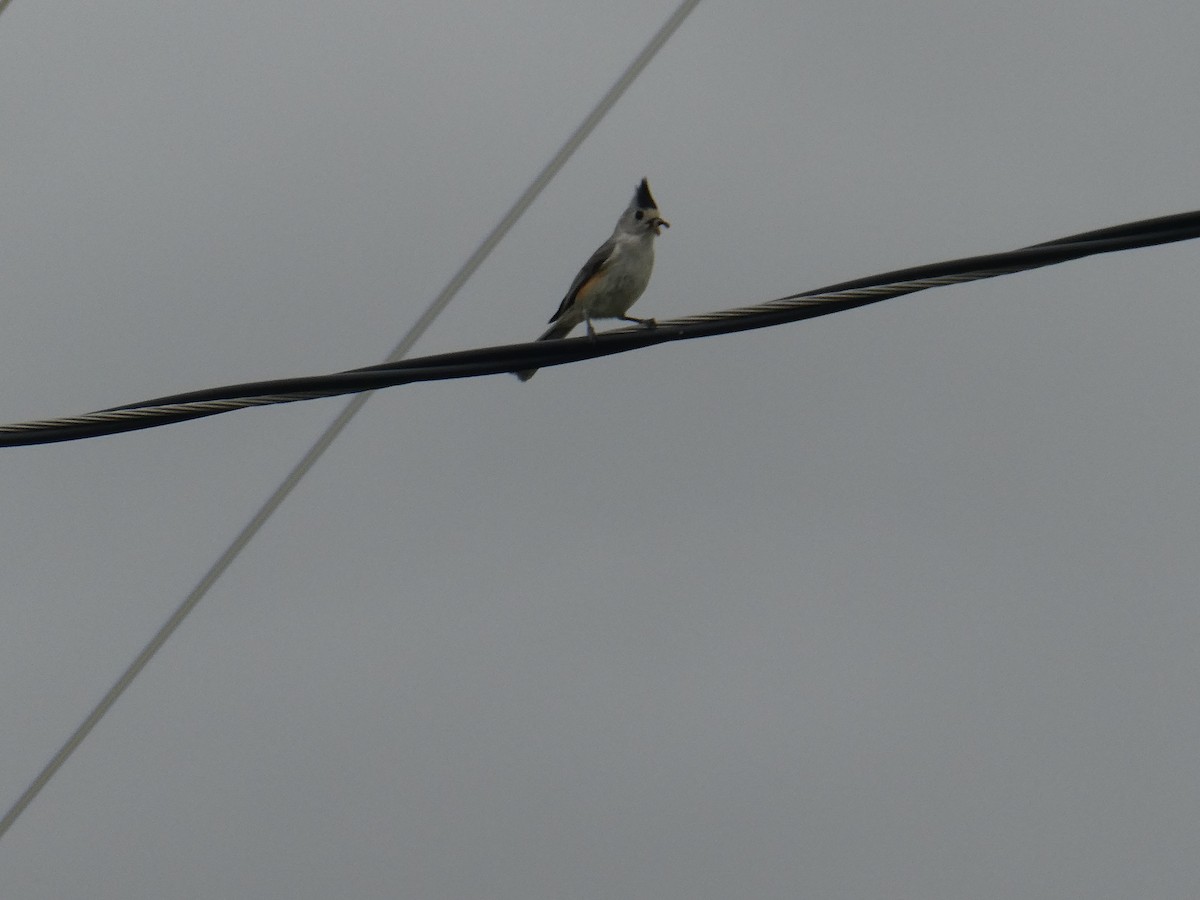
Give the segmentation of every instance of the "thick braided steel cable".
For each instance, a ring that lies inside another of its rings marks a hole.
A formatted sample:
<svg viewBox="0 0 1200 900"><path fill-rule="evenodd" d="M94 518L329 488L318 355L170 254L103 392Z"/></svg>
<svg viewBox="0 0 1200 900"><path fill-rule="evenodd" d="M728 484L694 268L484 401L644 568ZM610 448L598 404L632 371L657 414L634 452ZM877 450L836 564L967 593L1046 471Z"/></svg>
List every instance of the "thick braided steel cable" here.
<svg viewBox="0 0 1200 900"><path fill-rule="evenodd" d="M1200 210L1124 224L1061 238L1012 251L933 264L861 278L753 306L696 315L664 322L652 329L614 329L591 339L572 339L482 348L381 364L334 374L218 387L146 401L84 415L0 426L0 447L64 441L147 428L247 407L361 392L418 381L471 377L565 364L662 343L759 328L825 315L926 289L994 277L1095 255L1200 238Z"/></svg>
<svg viewBox="0 0 1200 900"><path fill-rule="evenodd" d="M157 426L243 408L360 392L346 412L374 389L420 381L471 377L565 364L667 342L765 327L825 315L931 288L995 277L1095 255L1200 238L1200 210L1129 223L1070 236L1006 252L943 262L862 278L747 307L701 314L659 323L656 328L616 329L586 340L582 338L482 348L381 364L329 375L269 381L207 389L137 403L85 415L0 426L0 447L73 440Z"/></svg>
<svg viewBox="0 0 1200 900"><path fill-rule="evenodd" d="M375 389L369 386L313 391L284 392L224 399L158 404L106 410L73 416L11 424L0 426L0 435L11 435L42 430L65 429L96 424L127 423L139 420L160 424L219 414L245 408L289 403ZM708 312L660 322L651 330L666 335L692 325L750 319L759 316L797 310L813 310L835 305L840 308L857 301L876 302L937 287L971 282L1020 271L1020 267L950 275L815 295L795 295L750 306ZM371 367L378 372L379 381L394 385L405 381L387 377L386 372L407 369ZM610 335L646 332L640 328L618 328L605 333ZM507 363L497 371L510 371ZM477 353L487 353L485 347ZM426 378L404 380L431 380Z"/></svg>
<svg viewBox="0 0 1200 900"><path fill-rule="evenodd" d="M71 417L62 417L7 425L0 428L2 433L17 433L42 429L67 429L84 425L122 423L145 418L178 421L183 418L213 415L245 408L283 404L340 395L341 391L299 392L257 396L235 399L188 403L166 404L128 409L117 409L94 412Z"/></svg>
<svg viewBox="0 0 1200 900"><path fill-rule="evenodd" d="M6 834L16 820L93 729L243 549L360 410L370 396L369 391L354 397L340 412L247 523L82 722L0 820L0 839ZM683 0L515 203L386 358L390 363L404 356L561 168L698 4L699 0ZM253 399L269 402L292 402L312 398L292 392L283 400L263 396ZM217 409L187 414L183 418L211 415L229 410ZM326 396L346 391L325 391L313 396ZM133 424L133 428L150 427L146 424ZM247 405L266 405L258 401Z"/></svg>
<svg viewBox="0 0 1200 900"><path fill-rule="evenodd" d="M76 439L90 435L82 433L97 426L113 426L108 433L151 427L243 409L362 392L419 381L478 376L508 372L525 365L517 355L525 347L530 352L542 352L546 347L535 342L410 360L404 363L382 365L310 379L329 382L342 379L346 384L322 390L302 390L176 402L156 402L72 416L0 426L0 446ZM728 331L753 329L834 312L934 288L982 280L1022 271L1029 266L1014 266L938 276L817 294L794 295L750 306L709 312L658 322L654 328L621 328L608 331L593 341L582 339L566 342L580 347L569 359L540 361L541 366L621 352L605 349L604 343L617 336L639 336L638 347L720 333L723 329L705 329L704 335L689 333L694 326L734 324ZM473 356L476 364L439 365L440 360ZM487 363L488 351L499 351L492 363ZM48 437L37 432L60 432L60 437ZM267 382L277 388L281 382Z"/></svg>
<svg viewBox="0 0 1200 900"><path fill-rule="evenodd" d="M877 285L856 289L811 295L799 294L766 302L752 306L697 314L660 323L661 328L684 327L695 324L727 321L787 310L807 309L856 301L881 301L937 287L967 283L1022 271L1026 267L1012 267L1004 269L993 269L900 282L889 285ZM634 329L619 329L626 332Z"/></svg>

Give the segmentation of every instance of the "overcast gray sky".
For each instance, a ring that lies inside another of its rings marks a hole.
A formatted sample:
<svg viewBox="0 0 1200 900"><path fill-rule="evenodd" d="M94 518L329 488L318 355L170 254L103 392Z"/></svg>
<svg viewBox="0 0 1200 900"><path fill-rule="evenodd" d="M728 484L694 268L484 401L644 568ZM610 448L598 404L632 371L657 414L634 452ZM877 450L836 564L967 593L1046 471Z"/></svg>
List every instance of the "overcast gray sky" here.
<svg viewBox="0 0 1200 900"><path fill-rule="evenodd" d="M378 395L0 844L0 894L16 898L514 898L1187 898L1200 882L1200 362L1200 247L1186 242L926 293L806 323L671 346L545 371L526 386L509 376L392 389ZM222 383L328 372L379 361L673 8L676 0L182 3L16 0L0 20L0 269L3 273L0 421L63 415ZM633 313L666 317L749 303L893 268L1012 248L1084 230L1200 207L1200 4L1181 1L710 3L701 6L418 346L418 354L533 338L645 174L672 228L659 240L656 276ZM0 609L0 802L9 806L345 401L327 399L78 443L3 451Z"/></svg>

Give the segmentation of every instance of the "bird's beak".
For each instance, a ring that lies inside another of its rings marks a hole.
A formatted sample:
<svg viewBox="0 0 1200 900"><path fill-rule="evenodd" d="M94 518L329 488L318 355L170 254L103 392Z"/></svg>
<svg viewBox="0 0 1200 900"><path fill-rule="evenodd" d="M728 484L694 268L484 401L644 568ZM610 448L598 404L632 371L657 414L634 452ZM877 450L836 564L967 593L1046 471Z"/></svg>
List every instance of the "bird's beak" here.
<svg viewBox="0 0 1200 900"><path fill-rule="evenodd" d="M661 228L670 228L670 223L660 218L656 218L653 223L653 229L655 234L657 235L661 233Z"/></svg>

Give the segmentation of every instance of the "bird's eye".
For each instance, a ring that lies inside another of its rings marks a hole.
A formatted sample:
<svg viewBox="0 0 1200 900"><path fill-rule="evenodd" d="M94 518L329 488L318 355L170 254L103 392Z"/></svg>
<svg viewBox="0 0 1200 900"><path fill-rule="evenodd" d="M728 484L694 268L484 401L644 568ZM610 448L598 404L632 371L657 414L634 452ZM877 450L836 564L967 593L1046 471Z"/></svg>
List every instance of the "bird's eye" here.
<svg viewBox="0 0 1200 900"><path fill-rule="evenodd" d="M635 219L640 220L644 218L644 212L639 208L635 213Z"/></svg>

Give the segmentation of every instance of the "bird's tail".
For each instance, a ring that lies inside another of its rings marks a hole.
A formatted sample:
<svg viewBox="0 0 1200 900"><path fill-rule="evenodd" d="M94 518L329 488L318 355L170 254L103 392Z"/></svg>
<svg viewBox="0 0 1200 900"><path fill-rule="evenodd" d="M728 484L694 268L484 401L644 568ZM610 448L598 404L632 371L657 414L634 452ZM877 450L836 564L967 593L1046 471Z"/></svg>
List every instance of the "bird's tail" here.
<svg viewBox="0 0 1200 900"><path fill-rule="evenodd" d="M550 326L542 335L537 338L538 341L553 340L557 340L565 337L578 323L567 320L559 319ZM532 378L538 369L530 369L516 372L517 377L523 382L525 382Z"/></svg>

